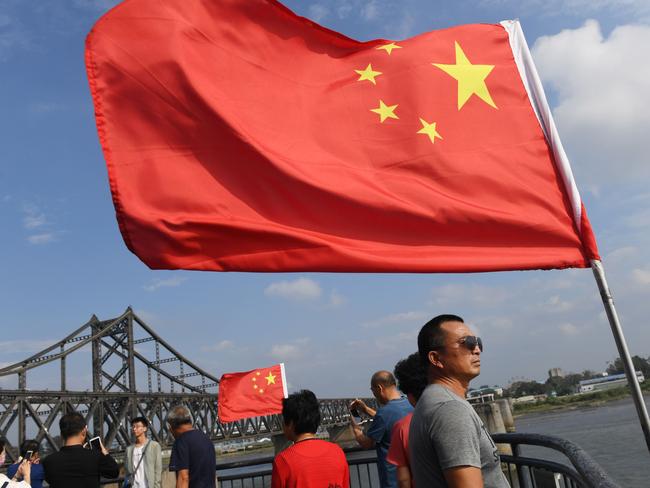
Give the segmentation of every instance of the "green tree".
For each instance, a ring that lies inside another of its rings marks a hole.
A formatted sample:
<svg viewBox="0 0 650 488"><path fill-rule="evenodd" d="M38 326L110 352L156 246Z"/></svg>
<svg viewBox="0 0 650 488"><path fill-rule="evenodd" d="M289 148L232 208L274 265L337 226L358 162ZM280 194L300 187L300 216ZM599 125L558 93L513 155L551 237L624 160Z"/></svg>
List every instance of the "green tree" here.
<svg viewBox="0 0 650 488"><path fill-rule="evenodd" d="M632 356L632 362L634 367L636 371L641 371L645 377L650 377L650 363L648 360L641 357L637 355L634 356ZM609 364L606 370L608 374L620 374L624 373L624 369L623 362L620 357L615 359L615 361Z"/></svg>

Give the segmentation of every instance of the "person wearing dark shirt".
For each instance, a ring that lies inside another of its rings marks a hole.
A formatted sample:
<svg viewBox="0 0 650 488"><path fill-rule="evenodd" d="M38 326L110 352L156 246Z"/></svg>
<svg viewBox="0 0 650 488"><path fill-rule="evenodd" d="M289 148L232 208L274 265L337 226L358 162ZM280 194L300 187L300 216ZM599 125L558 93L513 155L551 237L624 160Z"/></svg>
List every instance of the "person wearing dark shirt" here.
<svg viewBox="0 0 650 488"><path fill-rule="evenodd" d="M46 457L42 462L45 472L45 479L51 488L100 488L100 477L109 478L117 478L119 474L119 467L102 444L100 450L83 448L87 435L87 428L83 416L75 411L64 415L59 422L60 431L65 445L58 451Z"/></svg>
<svg viewBox="0 0 650 488"><path fill-rule="evenodd" d="M345 455L342 449L336 444L316 438L316 433L321 419L318 401L314 393L307 389L290 395L283 402L282 412L284 435L294 444L275 456L272 473L272 488L349 488L349 469Z"/></svg>
<svg viewBox="0 0 650 488"><path fill-rule="evenodd" d="M20 460L7 468L7 478L13 478L16 474L22 461L25 460L29 461L31 466L30 473L31 482L30 483L32 488L42 488L44 477L44 469L40 461L39 443L34 440L25 440L20 447ZM31 451L31 457L27 459L27 454Z"/></svg>
<svg viewBox="0 0 650 488"><path fill-rule="evenodd" d="M167 418L167 422L170 430L175 439L172 449L168 470L176 473L176 488L216 488L216 458L214 445L207 435L193 427L191 412L184 406L180 405L173 408Z"/></svg>

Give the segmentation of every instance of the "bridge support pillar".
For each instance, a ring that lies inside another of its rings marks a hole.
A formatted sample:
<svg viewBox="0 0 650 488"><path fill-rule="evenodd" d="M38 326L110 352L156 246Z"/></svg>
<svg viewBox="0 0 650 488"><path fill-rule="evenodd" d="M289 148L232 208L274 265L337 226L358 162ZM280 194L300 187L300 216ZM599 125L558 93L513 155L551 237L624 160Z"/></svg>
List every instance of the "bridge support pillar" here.
<svg viewBox="0 0 650 488"><path fill-rule="evenodd" d="M273 435L272 439L274 447L274 451L276 455L278 454L291 445L293 443L287 439L283 434L277 434Z"/></svg>
<svg viewBox="0 0 650 488"><path fill-rule="evenodd" d="M330 441L338 444L345 443L356 440L349 425L345 425L343 426L335 426L327 428L329 435Z"/></svg>
<svg viewBox="0 0 650 488"><path fill-rule="evenodd" d="M512 412L512 408L511 399L507 398L502 399L498 399L496 402L499 406L501 413L502 418L505 428L507 432L514 432L516 431L514 419Z"/></svg>

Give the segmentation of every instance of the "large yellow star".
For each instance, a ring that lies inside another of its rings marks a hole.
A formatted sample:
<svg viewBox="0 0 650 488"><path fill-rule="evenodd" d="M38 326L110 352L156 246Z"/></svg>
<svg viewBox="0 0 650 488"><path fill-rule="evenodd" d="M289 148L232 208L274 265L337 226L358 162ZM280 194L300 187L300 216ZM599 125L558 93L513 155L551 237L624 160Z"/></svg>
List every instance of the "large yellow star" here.
<svg viewBox="0 0 650 488"><path fill-rule="evenodd" d="M377 71L373 71L371 64L368 64L365 70L355 70L356 73L360 75L357 81L367 80L376 85L375 78L383 73Z"/></svg>
<svg viewBox="0 0 650 488"><path fill-rule="evenodd" d="M276 376L273 375L272 372L269 372L269 375L266 377L265 378L267 381L267 385L274 384L275 384L275 380Z"/></svg>
<svg viewBox="0 0 650 488"><path fill-rule="evenodd" d="M436 143L435 142L435 137L443 139L441 135L437 132L436 127L436 122L430 123L426 122L424 119L420 118L419 119L423 127L416 133L420 134L424 134L428 135L432 144Z"/></svg>
<svg viewBox="0 0 650 488"><path fill-rule="evenodd" d="M394 112L398 105L387 106L381 99L379 102L379 107L374 109L369 110L380 115L380 122L383 123L387 118L400 119Z"/></svg>
<svg viewBox="0 0 650 488"><path fill-rule="evenodd" d="M393 42L389 43L381 46L379 46L375 49L380 50L384 50L390 55L393 49L401 49L402 47L398 45Z"/></svg>
<svg viewBox="0 0 650 488"><path fill-rule="evenodd" d="M457 80L458 84L458 110L460 110L470 97L474 94L492 107L497 108L484 81L493 69L495 65L473 65L469 61L458 42L455 42L455 46L456 64L451 65L431 63Z"/></svg>

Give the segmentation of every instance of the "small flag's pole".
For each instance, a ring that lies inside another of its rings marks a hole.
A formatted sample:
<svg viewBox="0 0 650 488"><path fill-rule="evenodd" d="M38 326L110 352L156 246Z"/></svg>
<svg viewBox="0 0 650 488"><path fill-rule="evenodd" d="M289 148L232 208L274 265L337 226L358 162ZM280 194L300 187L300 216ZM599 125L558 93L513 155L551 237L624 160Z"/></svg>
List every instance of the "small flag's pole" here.
<svg viewBox="0 0 650 488"><path fill-rule="evenodd" d="M592 260L591 265L602 299L604 306L619 353L631 391L634 402L644 435L646 444L650 452L650 421L641 390L627 345L607 282L603 266L600 260Z"/></svg>

